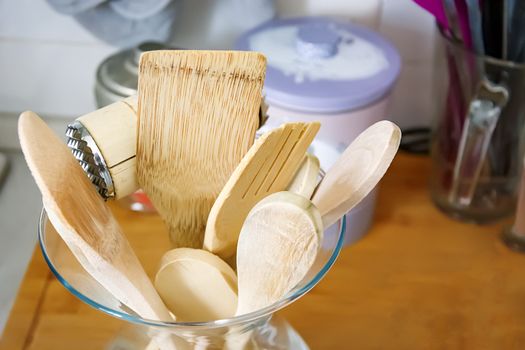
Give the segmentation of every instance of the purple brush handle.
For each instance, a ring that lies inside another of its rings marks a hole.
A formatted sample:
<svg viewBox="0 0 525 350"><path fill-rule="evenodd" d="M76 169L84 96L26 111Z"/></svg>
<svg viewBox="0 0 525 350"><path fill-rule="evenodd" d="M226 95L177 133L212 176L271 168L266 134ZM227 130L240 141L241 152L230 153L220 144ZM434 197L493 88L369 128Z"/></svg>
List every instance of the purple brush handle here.
<svg viewBox="0 0 525 350"><path fill-rule="evenodd" d="M462 37L464 44L468 49L472 49L472 38L469 21L468 9L464 0L455 0L455 5L457 13L457 16Z"/></svg>

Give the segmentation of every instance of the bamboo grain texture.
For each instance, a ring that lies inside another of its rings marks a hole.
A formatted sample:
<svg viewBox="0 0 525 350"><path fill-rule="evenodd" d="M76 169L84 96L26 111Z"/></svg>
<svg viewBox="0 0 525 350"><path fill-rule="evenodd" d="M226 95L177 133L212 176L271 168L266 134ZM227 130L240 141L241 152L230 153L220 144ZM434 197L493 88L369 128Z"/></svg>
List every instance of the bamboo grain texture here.
<svg viewBox="0 0 525 350"><path fill-rule="evenodd" d="M137 165L137 175L138 181L170 228L170 236L175 247L186 247L201 248L207 216L213 203L232 172L252 144L258 124L258 117L266 65L265 56L252 52L208 51L190 51L156 51L143 54L139 65Z"/></svg>

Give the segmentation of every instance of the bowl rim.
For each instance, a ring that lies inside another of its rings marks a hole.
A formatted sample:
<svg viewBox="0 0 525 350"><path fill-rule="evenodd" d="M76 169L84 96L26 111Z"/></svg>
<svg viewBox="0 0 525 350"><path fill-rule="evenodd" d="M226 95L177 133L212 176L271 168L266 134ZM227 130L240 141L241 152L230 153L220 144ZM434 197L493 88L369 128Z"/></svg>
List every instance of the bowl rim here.
<svg viewBox="0 0 525 350"><path fill-rule="evenodd" d="M249 323L270 315L290 304L304 295L320 282L335 262L343 246L346 228L346 215L339 220L339 232L336 244L329 258L322 268L307 282L301 288L295 287L280 300L264 308L245 314L226 319L222 319L202 322L188 322L162 321L146 319L118 310L113 309L94 300L79 291L69 283L60 273L56 268L50 258L45 243L46 225L49 221L45 208L42 208L39 220L38 229L38 237L39 245L45 260L50 269L60 283L71 293L85 303L94 308L112 316L135 324L158 327L168 328L176 328L184 330L212 329ZM304 280L298 283L299 286Z"/></svg>

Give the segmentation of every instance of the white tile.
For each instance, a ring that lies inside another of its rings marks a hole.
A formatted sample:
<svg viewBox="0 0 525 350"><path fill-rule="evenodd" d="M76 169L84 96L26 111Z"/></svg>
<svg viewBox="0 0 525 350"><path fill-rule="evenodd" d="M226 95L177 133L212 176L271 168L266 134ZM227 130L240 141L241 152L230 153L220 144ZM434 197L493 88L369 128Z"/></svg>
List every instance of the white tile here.
<svg viewBox="0 0 525 350"><path fill-rule="evenodd" d="M7 38L20 38L41 40L66 41L90 43L100 42L79 24L70 16L61 14L57 12L48 4L46 0L0 0L0 37Z"/></svg>
<svg viewBox="0 0 525 350"><path fill-rule="evenodd" d="M384 2L383 11L379 30L381 34L392 41L399 50L405 62L409 62L425 60L431 60L434 54L434 44L435 30L434 17L421 8L412 1L406 0L389 0Z"/></svg>
<svg viewBox="0 0 525 350"><path fill-rule="evenodd" d="M276 0L275 3L279 15L284 17L299 16L328 16L348 19L370 28L377 29L381 14L382 0L316 0Z"/></svg>
<svg viewBox="0 0 525 350"><path fill-rule="evenodd" d="M402 127L429 126L434 116L433 114L435 109L434 99L432 95L433 73L430 65L425 62L418 64L404 64L400 77L394 89L391 102L390 111L391 118Z"/></svg>
<svg viewBox="0 0 525 350"><path fill-rule="evenodd" d="M0 76L3 83L0 86L0 111L18 113L28 109L47 115L72 117L91 111L95 108L93 89L95 81L96 68L103 59L114 51L112 47L104 45L70 45L46 42L4 41L0 40Z"/></svg>

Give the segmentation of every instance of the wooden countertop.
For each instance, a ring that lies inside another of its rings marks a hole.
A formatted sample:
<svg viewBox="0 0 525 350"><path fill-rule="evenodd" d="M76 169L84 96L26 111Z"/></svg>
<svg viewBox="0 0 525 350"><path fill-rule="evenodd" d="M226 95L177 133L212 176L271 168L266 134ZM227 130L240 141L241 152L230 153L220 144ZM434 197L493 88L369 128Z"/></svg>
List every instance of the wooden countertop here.
<svg viewBox="0 0 525 350"><path fill-rule="evenodd" d="M344 249L335 265L322 282L303 298L280 312L314 349L522 349L525 345L525 256L509 251L501 242L499 237L502 225L478 226L460 223L443 216L430 202L426 183L430 166L428 158L399 154L382 183L374 226L366 236L354 245ZM41 255L40 250L36 249L22 284L0 344L1 350L38 349L101 349L119 326L119 321L87 306L70 294L51 274ZM157 258L152 252L156 239L144 239L144 229L158 230L162 224L153 215L142 220L140 225L129 224L138 214L113 206L116 215L145 264L148 273L153 273Z"/></svg>

